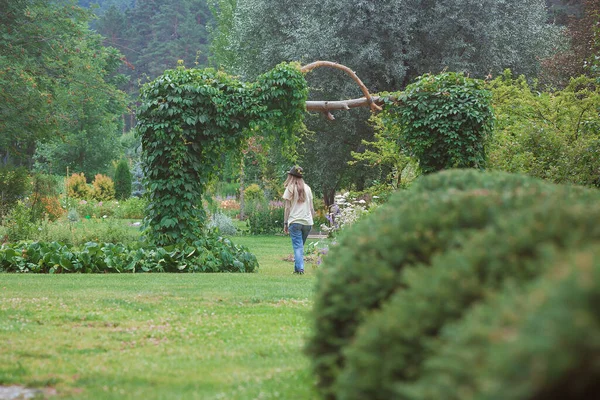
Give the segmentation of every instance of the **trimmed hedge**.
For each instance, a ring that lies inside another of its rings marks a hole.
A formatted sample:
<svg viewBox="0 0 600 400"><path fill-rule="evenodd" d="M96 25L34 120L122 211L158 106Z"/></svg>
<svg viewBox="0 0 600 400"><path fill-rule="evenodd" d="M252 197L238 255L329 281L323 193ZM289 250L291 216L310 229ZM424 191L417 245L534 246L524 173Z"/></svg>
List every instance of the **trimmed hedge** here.
<svg viewBox="0 0 600 400"><path fill-rule="evenodd" d="M190 244L182 244L178 246L155 247L127 246L120 244L89 242L78 248L55 242L46 243L36 242L22 242L11 245L4 244L0 248L0 272L63 273L158 272L255 272L258 268L257 258L245 247L236 245L226 238L209 235Z"/></svg>
<svg viewBox="0 0 600 400"><path fill-rule="evenodd" d="M349 380L356 379L356 375L345 375L348 379L339 377L347 363L344 351L356 338L357 330L372 312L382 307L396 291L407 287L409 273L404 273L409 266L426 272L435 260L448 251L460 252L470 241L493 229L498 229L515 210L533 209L547 204L557 204L558 209L566 208L577 199L580 204L592 204L600 199L599 193L576 187L557 186L523 176L500 173L486 173L473 170L455 170L422 177L407 191L396 193L388 202L342 235L339 246L334 247L326 259L318 280L313 315L313 329L307 345L307 353L311 356L321 392L327 398L343 398L340 393L353 399L351 392L361 385L359 378L353 387L348 386ZM408 367L402 372L410 379L418 374L421 354L411 352L409 342L405 359ZM386 354L385 338L374 344L380 353L373 357L363 352L355 357L380 365L381 354ZM414 308L423 312L435 306L422 299L414 299ZM375 385L382 387L381 370L373 366L380 373L374 374L363 371ZM384 395L383 389L370 392L365 398L394 398ZM408 325L402 326L402 330L411 330L418 316ZM514 238L519 237L519 226L514 227ZM435 286L437 277L424 285ZM437 330L431 327L430 335L435 337ZM490 249L484 243L482 249ZM422 332L420 326L414 332ZM411 357L417 357L414 364ZM520 253L511 255L518 258Z"/></svg>
<svg viewBox="0 0 600 400"><path fill-rule="evenodd" d="M425 362L423 377L414 384L400 386L395 398L420 399L540 400L545 399L587 400L597 398L600 387L600 246L595 244L575 251L568 251L555 259L543 276L522 288L508 285L501 293L470 309L463 319L444 328L440 335L444 343L437 353Z"/></svg>
<svg viewBox="0 0 600 400"><path fill-rule="evenodd" d="M435 258L429 266L416 267L404 272L404 290L398 290L381 309L368 317L360 327L353 342L344 349L346 364L339 378L338 392L343 399L360 399L421 398L409 396L398 388L421 378L423 363L447 345L438 335L447 324L461 319L473 305L486 299L509 283L512 287L521 287L547 270L565 249L578 248L589 242L600 243L600 205L576 205L566 206L559 190L555 195L533 206L516 210L468 241L463 248L445 253ZM461 391L446 392L451 388L439 384L440 395L422 397L430 399L464 399ZM424 385L429 390L434 386Z"/></svg>

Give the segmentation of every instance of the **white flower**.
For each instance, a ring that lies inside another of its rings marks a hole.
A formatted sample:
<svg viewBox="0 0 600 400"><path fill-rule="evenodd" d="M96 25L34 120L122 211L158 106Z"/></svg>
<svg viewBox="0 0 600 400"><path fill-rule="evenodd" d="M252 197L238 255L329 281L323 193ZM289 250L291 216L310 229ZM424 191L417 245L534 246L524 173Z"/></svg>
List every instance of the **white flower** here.
<svg viewBox="0 0 600 400"><path fill-rule="evenodd" d="M103 215L102 219L103 217L104 219L107 218L107 215Z"/></svg>

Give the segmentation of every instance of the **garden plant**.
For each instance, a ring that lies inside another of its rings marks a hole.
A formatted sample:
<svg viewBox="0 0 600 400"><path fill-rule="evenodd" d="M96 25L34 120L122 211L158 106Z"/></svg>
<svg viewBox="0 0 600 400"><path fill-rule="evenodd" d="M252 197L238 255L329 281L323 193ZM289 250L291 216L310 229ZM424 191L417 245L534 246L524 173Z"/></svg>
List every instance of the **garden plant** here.
<svg viewBox="0 0 600 400"><path fill-rule="evenodd" d="M449 333L453 323L460 324L476 303L485 301L506 290L518 291L545 274L562 254L600 242L600 231L597 225L599 192L578 187L560 186L523 176L500 173L486 173L473 170L455 170L420 178L408 191L397 193L383 206L342 234L339 245L332 248L319 277L312 320L313 330L307 346L321 391L325 398L359 399L363 398L382 399L396 398L429 399L450 396L445 382L451 377L460 383L469 377L475 386L480 385L477 372L485 368L443 370L434 357L456 339ZM576 357L554 370L557 375L547 375L547 383L581 368ZM529 392L550 389L541 382ZM425 367L429 373L427 381L419 382ZM435 378L436 386L427 384ZM461 392L453 389L458 399ZM569 360L568 349L563 358Z"/></svg>

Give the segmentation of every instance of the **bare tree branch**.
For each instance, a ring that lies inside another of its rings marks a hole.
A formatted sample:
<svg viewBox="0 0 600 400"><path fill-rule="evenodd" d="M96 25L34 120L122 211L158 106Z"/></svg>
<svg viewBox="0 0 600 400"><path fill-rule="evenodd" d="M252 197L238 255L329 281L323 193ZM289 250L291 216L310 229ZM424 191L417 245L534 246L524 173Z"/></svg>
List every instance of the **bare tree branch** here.
<svg viewBox="0 0 600 400"><path fill-rule="evenodd" d="M326 114L329 119L333 119L333 115L328 111L333 110L345 110L356 107L370 107L371 111L375 112L383 110L374 97L372 97L364 84L350 68L340 64L328 61L316 61L301 67L301 72L307 73L316 68L321 67L329 67L342 70L348 74L359 86L365 97L359 99L355 99L340 101L307 101L307 110L312 111L320 111Z"/></svg>

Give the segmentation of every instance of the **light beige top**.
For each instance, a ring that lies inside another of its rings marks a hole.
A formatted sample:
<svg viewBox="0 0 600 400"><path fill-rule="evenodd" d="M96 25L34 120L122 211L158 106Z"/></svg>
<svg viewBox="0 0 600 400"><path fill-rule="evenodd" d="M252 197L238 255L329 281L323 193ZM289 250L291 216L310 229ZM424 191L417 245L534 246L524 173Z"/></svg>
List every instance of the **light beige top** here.
<svg viewBox="0 0 600 400"><path fill-rule="evenodd" d="M299 203L297 197L295 194L296 189L293 184L287 186L283 195L283 199L291 201L291 206L287 224L298 223L304 225L313 225L312 209L313 199L313 195L310 187L305 182L304 186L305 194L305 200L303 203Z"/></svg>

